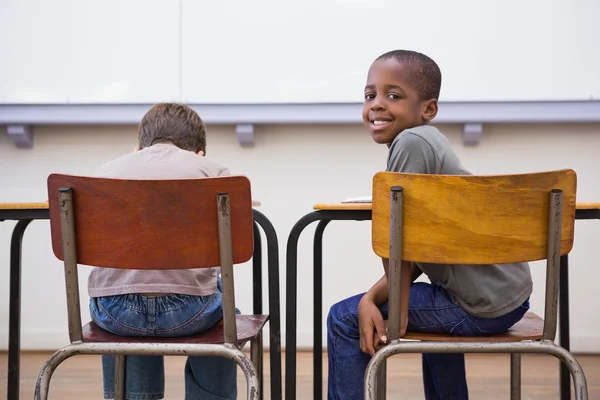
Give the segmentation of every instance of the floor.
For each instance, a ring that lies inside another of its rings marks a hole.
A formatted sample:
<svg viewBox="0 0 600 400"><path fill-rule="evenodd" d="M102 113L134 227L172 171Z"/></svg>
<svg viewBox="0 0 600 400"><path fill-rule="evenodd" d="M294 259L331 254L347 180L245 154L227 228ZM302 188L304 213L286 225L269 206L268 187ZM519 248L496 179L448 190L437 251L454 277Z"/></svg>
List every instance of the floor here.
<svg viewBox="0 0 600 400"><path fill-rule="evenodd" d="M70 400L93 399L102 399L101 370L100 359L96 356L77 356L65 361L54 374L50 388L50 399ZM504 400L509 398L509 356L492 354L467 354L467 369L470 398L476 400ZM522 400L559 399L558 373L558 363L552 356L538 355L523 355ZM388 398L423 399L420 356L411 354L392 357L388 364ZM36 353L24 352L21 361L21 399L32 399L37 375L50 353ZM165 361L166 373L166 399L184 399L183 370L185 357L167 357ZM302 352L297 355L297 399L303 400L312 398L312 353ZM582 355L577 357L586 372L590 399L600 399L600 355ZM6 398L7 357L6 353L0 353L0 398ZM239 399L245 399L245 380L241 372L238 376ZM268 354L265 358L265 399L269 399ZM324 370L327 371L326 354L323 355ZM326 375L324 381L324 398L326 398Z"/></svg>

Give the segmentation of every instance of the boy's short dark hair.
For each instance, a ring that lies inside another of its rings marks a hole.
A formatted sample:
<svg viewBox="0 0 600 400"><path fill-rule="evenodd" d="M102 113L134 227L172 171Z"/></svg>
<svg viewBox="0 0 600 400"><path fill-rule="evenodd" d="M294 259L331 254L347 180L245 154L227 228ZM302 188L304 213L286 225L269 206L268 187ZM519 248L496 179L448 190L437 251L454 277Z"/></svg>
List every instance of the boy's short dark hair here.
<svg viewBox="0 0 600 400"><path fill-rule="evenodd" d="M439 99L441 84L441 72L439 67L435 61L429 57L421 53L408 50L394 50L383 54L375 60L393 59L407 66L412 70L411 79L420 96L421 100Z"/></svg>
<svg viewBox="0 0 600 400"><path fill-rule="evenodd" d="M139 148L142 149L158 143L172 143L179 148L197 153L200 151L206 151L206 132L204 123L197 113L192 109L186 105L174 103L159 103L152 107L144 116L139 125Z"/></svg>

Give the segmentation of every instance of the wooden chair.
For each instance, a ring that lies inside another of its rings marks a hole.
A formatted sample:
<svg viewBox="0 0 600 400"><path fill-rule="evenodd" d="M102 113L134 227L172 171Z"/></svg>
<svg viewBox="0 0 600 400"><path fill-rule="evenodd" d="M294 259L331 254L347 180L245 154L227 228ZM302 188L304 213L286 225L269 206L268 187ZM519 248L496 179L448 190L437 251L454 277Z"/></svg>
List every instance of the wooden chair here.
<svg viewBox="0 0 600 400"><path fill-rule="evenodd" d="M53 174L48 177L48 184L51 230L53 250L58 259L64 260L70 344L56 352L44 365L38 378L35 394L35 399L47 399L52 373L62 361L76 354L116 354L115 399L124 399L125 387L125 355L153 355L218 356L233 359L246 374L248 399L259 400L262 365L262 329L268 317L264 315L235 315L233 264L247 262L253 254L253 221L250 184L247 178L241 176L172 180L126 180L83 177ZM128 269L187 269L221 266L224 320L208 331L194 336L175 338L146 338L117 336L103 330L93 323L89 323L82 328L80 309L77 267L78 263L92 266ZM251 361L241 350L247 341L251 341Z"/></svg>
<svg viewBox="0 0 600 400"><path fill-rule="evenodd" d="M587 386L584 373L579 363L568 351L554 343L557 321L557 305L560 256L569 253L573 244L576 198L576 173L570 169L540 173L496 176L459 176L411 174L384 172L375 175L373 181L373 210L372 243L374 251L378 256L389 259L389 301L388 344L379 350L370 361L365 376L365 399L385 398L385 366L387 357L400 353L511 353L511 400L520 399L520 353L547 353L555 356L568 367L573 378L576 400L587 400ZM539 260L546 259L546 288L544 320L532 313L528 313L525 318L504 334L472 337L406 332L410 283L410 263L401 261L448 264L501 264Z"/></svg>

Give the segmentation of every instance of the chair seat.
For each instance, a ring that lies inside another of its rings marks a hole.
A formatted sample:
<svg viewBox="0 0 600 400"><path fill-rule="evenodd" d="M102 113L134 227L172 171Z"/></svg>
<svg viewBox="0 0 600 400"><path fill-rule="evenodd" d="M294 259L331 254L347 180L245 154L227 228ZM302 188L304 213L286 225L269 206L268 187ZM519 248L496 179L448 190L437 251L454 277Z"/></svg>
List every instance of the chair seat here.
<svg viewBox="0 0 600 400"><path fill-rule="evenodd" d="M508 342L528 340L538 340L542 338L544 320L534 313L528 311L519 322L509 329L506 333L494 335L468 336L459 336L443 334L439 334L415 332L406 332L402 339L428 341L470 342Z"/></svg>
<svg viewBox="0 0 600 400"><path fill-rule="evenodd" d="M137 343L166 343L189 344L220 344L224 343L223 325L222 320L206 332L195 335L171 338L137 337L121 336L113 334L101 328L93 322L86 324L83 328L83 334L84 342ZM256 338L262 329L268 319L268 315L236 315L238 343L243 343Z"/></svg>

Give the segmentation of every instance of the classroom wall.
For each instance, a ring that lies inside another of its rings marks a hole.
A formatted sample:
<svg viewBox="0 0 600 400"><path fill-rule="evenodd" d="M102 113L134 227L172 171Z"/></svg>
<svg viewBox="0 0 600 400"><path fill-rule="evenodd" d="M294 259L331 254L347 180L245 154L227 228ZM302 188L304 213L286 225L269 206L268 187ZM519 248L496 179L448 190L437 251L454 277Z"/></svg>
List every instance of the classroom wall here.
<svg viewBox="0 0 600 400"><path fill-rule="evenodd" d="M285 250L287 237L294 223L318 202L337 202L347 197L369 195L372 175L385 168L386 148L373 143L361 125L341 126L322 125L318 126L256 126L256 147L240 148L232 126L209 126L208 155L229 166L233 173L247 175L253 183L253 198L262 202L260 210L269 217L277 230L280 245L282 328L285 332ZM466 167L479 174L528 172L571 167L578 172L578 201L600 201L600 186L595 176L600 170L600 125L485 125L483 141L476 147L463 147L460 137L461 125L440 127L449 137ZM51 173L91 174L103 162L132 150L136 144L136 128L132 126L101 127L81 126L36 127L34 149L17 149L5 134L0 134L0 202L41 201L46 199L46 177ZM35 221L25 234L22 277L22 349L54 349L68 343L63 268L51 251L48 221ZM366 289L382 274L380 262L371 251L369 222L333 222L327 229L324 241L324 320L330 304ZM600 221L577 221L575 243L570 261L572 350L580 352L600 352L600 315L590 307L600 276L597 266L597 254L600 237ZM312 346L312 242L313 224L300 238L299 259L298 348ZM0 349L6 349L8 341L9 241L14 222L1 222L0 227ZM245 313L251 310L250 263L236 268L237 304ZM544 279L543 263L533 263L534 278L533 311L543 313ZM89 267L80 267L83 320L88 320L86 283Z"/></svg>

